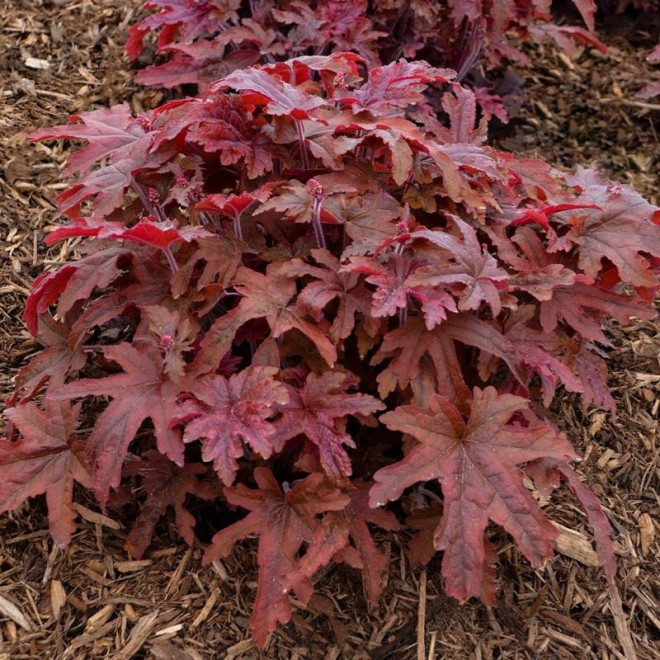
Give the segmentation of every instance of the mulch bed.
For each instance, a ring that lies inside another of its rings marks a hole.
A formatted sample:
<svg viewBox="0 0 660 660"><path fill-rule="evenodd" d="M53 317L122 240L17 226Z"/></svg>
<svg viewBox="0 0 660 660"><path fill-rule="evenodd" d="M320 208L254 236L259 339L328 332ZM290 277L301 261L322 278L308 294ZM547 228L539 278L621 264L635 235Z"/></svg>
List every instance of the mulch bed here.
<svg viewBox="0 0 660 660"><path fill-rule="evenodd" d="M169 660L260 658L312 659L533 658L653 659L660 656L660 545L658 485L660 474L658 431L660 367L660 323L634 323L627 327L611 327L611 385L620 408L616 420L595 409L583 414L574 396L559 396L553 418L582 453L581 476L599 496L614 527L619 566L616 588L608 589L596 561L583 515L569 493L562 491L547 504L548 515L561 526L557 557L541 570L532 570L513 545L500 544L500 604L493 609L474 602L459 604L443 595L437 558L423 571L411 572L404 557L405 534L380 537L392 563L380 609L368 615L359 575L341 566L327 569L309 606L296 605L293 621L273 634L265 651L256 651L246 630L256 586L255 545L243 544L228 560L201 567L202 545L187 549L163 522L157 541L143 561L129 561L124 546L127 531L120 517L102 516L87 493L78 493L80 527L68 549L59 552L49 537L44 502L35 501L0 519L0 660L44 659L79 660L94 658ZM42 247L45 228L54 223L54 197L64 186L58 174L67 154L66 145L32 146L25 138L32 129L66 122L69 114L126 101L137 111L159 104L162 93L133 86L131 67L122 54L127 28L134 20L140 4L135 0L4 0L0 6L0 104L0 297L0 392L9 393L15 372L38 347L20 321L32 278L67 255ZM659 106L635 101L631 96L654 74L643 58L652 47L658 24L617 21L598 35L610 47L607 56L584 48L571 59L547 46L533 48L534 69L521 73L525 78L525 106L515 134L498 138L498 146L565 167L595 163L610 177L629 182L656 204L660 202Z"/></svg>

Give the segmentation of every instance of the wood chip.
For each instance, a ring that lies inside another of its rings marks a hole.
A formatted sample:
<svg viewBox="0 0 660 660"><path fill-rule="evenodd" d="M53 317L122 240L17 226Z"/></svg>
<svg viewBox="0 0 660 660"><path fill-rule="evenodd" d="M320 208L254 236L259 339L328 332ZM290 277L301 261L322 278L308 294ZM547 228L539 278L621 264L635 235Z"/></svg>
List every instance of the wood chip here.
<svg viewBox="0 0 660 660"><path fill-rule="evenodd" d="M421 573L419 583L419 599L417 623L417 660L426 660L425 643L425 636L427 588L427 579L426 568Z"/></svg>
<svg viewBox="0 0 660 660"><path fill-rule="evenodd" d="M121 530L122 526L120 523L102 514L94 511L78 503L74 503L73 506L81 517L89 522L107 527L114 530Z"/></svg>
<svg viewBox="0 0 660 660"><path fill-rule="evenodd" d="M148 640L157 624L157 619L159 615L159 611L157 610L139 619L132 630L127 644L118 652L112 656L112 660L129 660L138 653L146 641Z"/></svg>
<svg viewBox="0 0 660 660"><path fill-rule="evenodd" d="M650 515L646 513L642 513L639 517L637 522L640 532L640 538L641 552L643 556L647 556L655 537L655 527L652 519Z"/></svg>
<svg viewBox="0 0 660 660"><path fill-rule="evenodd" d="M585 536L580 533L553 521L553 525L559 530L559 535L555 540L553 544L556 551L561 554L576 560L585 565L595 567L600 565L599 559L590 542Z"/></svg>
<svg viewBox="0 0 660 660"><path fill-rule="evenodd" d="M202 609L197 616L193 622L190 627L193 630L203 623L208 617L212 609L215 605L217 601L218 597L218 592L217 588L212 590Z"/></svg>
<svg viewBox="0 0 660 660"><path fill-rule="evenodd" d="M27 57L24 59L24 63L28 68L36 70L45 70L50 69L50 63L46 60L31 57Z"/></svg>
<svg viewBox="0 0 660 660"><path fill-rule="evenodd" d="M0 595L0 613L13 621L27 632L31 632L34 624L30 620L18 606L2 595Z"/></svg>
<svg viewBox="0 0 660 660"><path fill-rule="evenodd" d="M66 602L66 593L61 581L55 579L51 581L50 590L51 609L55 620L59 620L61 614L62 608Z"/></svg>

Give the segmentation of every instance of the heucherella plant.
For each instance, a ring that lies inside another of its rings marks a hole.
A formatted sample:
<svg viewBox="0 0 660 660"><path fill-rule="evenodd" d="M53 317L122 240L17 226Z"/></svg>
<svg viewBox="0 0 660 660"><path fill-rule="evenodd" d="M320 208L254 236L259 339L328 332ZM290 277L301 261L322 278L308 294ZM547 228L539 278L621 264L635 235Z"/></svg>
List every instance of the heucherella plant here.
<svg viewBox="0 0 660 660"><path fill-rule="evenodd" d="M127 540L129 554L142 557L160 517L173 508L176 527L188 544L194 541L195 518L188 509L193 497L237 513L213 520L217 530L203 556L207 563L227 556L242 538L258 536L259 581L250 630L258 644L291 615L291 594L308 603L318 568L339 561L362 571L369 605L377 605L387 561L371 532L419 525L420 507L434 530L411 541L411 556L421 562L442 550L442 573L448 595L494 604L496 550L488 524L505 528L534 567L551 558L556 531L536 498L566 482L585 510L608 580L616 574L609 524L596 499L570 466L579 457L567 439L541 416L560 386L581 396L583 405L615 410L607 384L605 321L653 318L660 251L660 212L627 186L605 181L592 169L562 175L540 160L518 158L485 146L485 121L478 122L474 94L456 82L454 71L403 60L375 68L357 54L311 55L239 70L208 84L204 96L173 101L136 117L123 105L73 116L68 125L36 131L33 140L74 139L88 143L70 156L65 174L78 177L58 198L65 221L45 238L48 245L74 239L72 259L37 278L25 309L26 326L45 346L19 373L6 413L9 431L0 444L0 511L14 509L31 496L46 493L52 537L64 547L74 531L73 481L92 489L103 508L128 481L143 484L142 511ZM438 116L424 99L428 86L442 99Z"/></svg>

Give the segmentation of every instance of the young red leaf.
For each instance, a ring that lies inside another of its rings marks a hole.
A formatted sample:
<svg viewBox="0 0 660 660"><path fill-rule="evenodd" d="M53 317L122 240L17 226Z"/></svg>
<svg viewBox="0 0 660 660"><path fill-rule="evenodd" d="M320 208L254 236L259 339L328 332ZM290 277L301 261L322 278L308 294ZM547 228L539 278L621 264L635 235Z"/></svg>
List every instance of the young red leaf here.
<svg viewBox="0 0 660 660"><path fill-rule="evenodd" d="M342 445L355 446L353 439L336 425L338 420L342 420L348 415L367 416L384 408L384 404L370 395L358 393L350 393L346 391L351 384L346 373L328 371L319 376L309 374L302 388L287 387L290 401L282 408L282 417L275 423L277 431L272 443L281 448L285 441L300 434L304 435L317 449L322 467L330 478L342 484L351 473L351 463Z"/></svg>
<svg viewBox="0 0 660 660"><path fill-rule="evenodd" d="M204 562L208 563L228 555L237 541L254 534L259 536L258 562L259 566L259 580L250 627L256 643L262 647L266 644L268 634L275 629L278 623L287 623L293 614L288 594L291 588L303 603L308 602L312 594L312 586L310 580L302 578L292 585L288 578L298 564L298 553L303 543L310 543L319 524L316 516L327 511L338 511L345 508L351 500L337 489L324 485L324 475L315 473L283 491L271 472L264 468L256 468L254 475L258 489L250 489L241 484L234 487L225 487L224 492L230 503L250 510L246 518L218 532L205 552Z"/></svg>
<svg viewBox="0 0 660 660"><path fill-rule="evenodd" d="M247 444L264 458L268 458L273 450L273 437L277 431L270 420L289 399L285 385L273 379L279 370L273 367L248 367L228 378L218 375L195 380L191 391L201 403L188 402L181 408L183 417L192 420L187 423L184 434L184 442L191 442L199 438L203 439L202 457L204 461L212 462L217 473L226 485L232 485L238 467L236 460L244 455L244 445Z"/></svg>
<svg viewBox="0 0 660 660"><path fill-rule="evenodd" d="M87 378L71 382L51 391L50 395L57 400L98 395L112 396L112 400L100 415L87 441L86 451L94 470L94 486L99 500L104 507L107 502L110 488L115 488L120 484L122 465L130 444L145 419L150 418L155 428L155 435L159 451L178 465L183 465L183 444L179 430L171 427L176 400L182 390L163 374L163 356L154 346L148 345L137 347L127 342L102 348L105 359L117 362L125 372L95 379Z"/></svg>
<svg viewBox="0 0 660 660"><path fill-rule="evenodd" d="M218 490L209 482L198 479L207 472L207 467L197 463L186 464L182 467L176 465L157 451L151 450L146 453L143 460L129 463L123 473L127 476L141 476L141 486L147 494L144 502L126 541L126 547L130 555L137 559L141 559L151 542L158 522L170 506L174 509L176 529L189 546L193 545L195 520L184 505L188 495L193 495L204 500L211 500L218 495Z"/></svg>
<svg viewBox="0 0 660 660"><path fill-rule="evenodd" d="M382 416L381 420L388 428L410 434L419 442L399 463L379 470L374 476L375 484L371 490L370 501L373 506L381 506L388 500L397 499L405 488L419 482L438 480L442 488L444 503L443 517L435 535L435 548L444 551L442 568L448 594L463 600L481 594L486 554L483 535L489 519L501 525L511 533L523 552L536 567L553 555L551 542L557 534L524 484L518 465L540 458L550 458L562 461L578 458L570 444L551 427L540 423L529 426L511 424L515 412L528 409L528 401L514 395L498 395L494 388L474 389L471 413L466 420L453 403L438 395L432 396L428 408L402 406Z"/></svg>
<svg viewBox="0 0 660 660"><path fill-rule="evenodd" d="M350 105L355 115L366 109L374 116L381 116L391 114L393 109L404 110L409 106L423 102L425 98L423 93L431 83L446 83L455 78L456 74L450 69L436 69L424 61L410 62L402 59L384 66L370 69L368 81L358 89L351 91L346 90L335 95L332 99Z"/></svg>
<svg viewBox="0 0 660 660"><path fill-rule="evenodd" d="M323 98L306 93L294 86L282 80L279 76L271 74L264 70L256 68L236 71L210 87L213 92L223 90L228 88L241 91L241 98L247 109L257 106L263 107L266 113L276 116L284 115L300 120L309 118L311 111L327 104Z"/></svg>
<svg viewBox="0 0 660 660"><path fill-rule="evenodd" d="M75 511L72 504L74 480L88 488L92 486L92 478L83 457L84 445L75 433L81 404L73 406L45 398L43 410L32 402L23 403L5 410L4 415L18 430L22 437L15 442L5 438L0 438L0 468L2 475L0 482L0 512L5 512L19 507L27 498L45 493L48 507L50 533L60 549L68 544L75 529Z"/></svg>

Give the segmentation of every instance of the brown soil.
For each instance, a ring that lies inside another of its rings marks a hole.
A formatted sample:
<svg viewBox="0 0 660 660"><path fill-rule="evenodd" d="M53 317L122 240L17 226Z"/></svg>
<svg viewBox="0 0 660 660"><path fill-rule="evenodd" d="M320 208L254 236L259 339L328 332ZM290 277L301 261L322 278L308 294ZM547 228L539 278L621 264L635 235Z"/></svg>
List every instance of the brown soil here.
<svg viewBox="0 0 660 660"><path fill-rule="evenodd" d="M120 520L98 514L87 493L79 493L80 527L68 549L59 552L48 536L44 504L37 500L0 519L0 660L43 659L82 660L92 658L179 660L226 658L347 659L468 658L586 658L651 659L660 657L660 568L658 479L660 475L658 428L660 368L660 324L646 323L612 329L611 384L620 406L616 421L597 410L582 414L574 397L560 396L554 418L584 455L579 472L600 497L614 527L620 567L615 588L608 589L596 561L583 515L569 494L561 491L548 506L549 517L563 526L556 558L541 570L532 570L512 545L500 551L500 606L492 609L472 602L462 605L443 596L437 559L421 572L410 572L403 555L405 536L385 535L381 541L392 559L386 594L378 611L367 614L360 578L348 569L333 566L318 584L318 592L307 607L297 604L293 621L273 634L264 653L254 649L246 630L255 591L255 547L248 542L222 563L201 567L201 545L187 550L164 524L156 544L143 561L129 562L123 547L127 530ZM37 348L20 320L31 280L63 255L42 249L43 230L54 221L54 196L63 186L57 177L68 146L31 146L25 137L34 128L64 123L70 114L126 101L137 111L159 102L159 92L136 88L122 50L127 28L137 14L138 0L0 0L0 105L0 189L0 296L0 392L9 393L14 372ZM629 182L658 204L658 105L636 102L631 95L654 75L643 57L652 47L653 26L617 25L599 35L610 48L607 57L584 48L572 60L548 47L534 48L535 69L525 73L527 100L520 132L499 142L503 147L566 167L596 162L609 177Z"/></svg>

